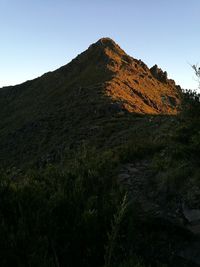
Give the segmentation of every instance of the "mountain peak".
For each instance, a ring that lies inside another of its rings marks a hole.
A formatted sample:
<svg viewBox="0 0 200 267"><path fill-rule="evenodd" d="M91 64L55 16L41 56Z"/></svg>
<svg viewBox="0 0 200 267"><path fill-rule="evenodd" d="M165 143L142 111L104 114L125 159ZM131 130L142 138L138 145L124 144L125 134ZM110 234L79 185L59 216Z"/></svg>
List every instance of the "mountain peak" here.
<svg viewBox="0 0 200 267"><path fill-rule="evenodd" d="M112 45L117 46L117 43L116 45L115 41L108 37L105 37L101 38L95 43L98 44L105 46L109 46Z"/></svg>
<svg viewBox="0 0 200 267"><path fill-rule="evenodd" d="M167 74L160 69L156 65L150 69L143 61L132 58L128 55L110 38L101 38L68 64L52 72L50 72L36 79L17 86L10 87L4 90L0 90L0 103L1 107L0 118L0 130L2 128L0 142L1 152L0 163L4 164L4 157L9 159L10 163L17 162L19 153L23 154L22 162L32 161L32 156L27 154L28 148L37 159L43 149L50 155L57 157L52 150L52 143L55 150L64 151L62 146L58 146L57 138L60 134L59 140L64 140L64 138L69 136L69 140L77 140L81 142L93 137L94 132L98 135L102 130L98 126L98 122L108 121L113 118L117 120L128 113L147 114L163 114L174 115L179 112L181 103L181 91L172 80L167 79ZM76 146L76 142L67 141L65 145ZM14 146L16 153L13 153Z"/></svg>
<svg viewBox="0 0 200 267"><path fill-rule="evenodd" d="M127 54L121 49L121 48L115 41L108 37L104 37L100 39L97 42L92 44L89 48L91 49L95 49L104 51L108 50L114 52L116 54L120 55L122 56Z"/></svg>

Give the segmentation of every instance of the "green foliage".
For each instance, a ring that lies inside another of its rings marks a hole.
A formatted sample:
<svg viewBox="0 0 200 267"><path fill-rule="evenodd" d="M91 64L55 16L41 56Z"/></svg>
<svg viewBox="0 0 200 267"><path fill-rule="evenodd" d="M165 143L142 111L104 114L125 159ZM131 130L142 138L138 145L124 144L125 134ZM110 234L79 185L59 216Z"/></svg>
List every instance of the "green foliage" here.
<svg viewBox="0 0 200 267"><path fill-rule="evenodd" d="M159 173L156 176L158 188L161 192L165 192L167 199L172 202L178 198L188 203L197 207L200 207L200 202L196 200L199 196L198 192L200 191L199 182L200 177L198 171L200 162L199 158L200 148L200 108L199 95L195 92L188 90L183 94L183 109L178 118L177 124L172 133L172 137L169 139L169 143L165 147L163 151L163 155L158 154L154 156L154 160L153 164L155 172Z"/></svg>
<svg viewBox="0 0 200 267"><path fill-rule="evenodd" d="M108 245L106 250L105 261L105 267L111 267L113 264L113 258L115 247L117 243L117 236L118 236L122 220L125 215L128 203L127 202L127 195L126 193L121 204L119 207L119 209L115 215L114 218L112 225L111 233L109 233L108 240Z"/></svg>
<svg viewBox="0 0 200 267"><path fill-rule="evenodd" d="M145 267L145 266L142 262L141 260L136 257L132 256L129 260L126 260L123 262L118 266L116 267Z"/></svg>
<svg viewBox="0 0 200 267"><path fill-rule="evenodd" d="M103 266L104 248L107 241L107 234L110 230L111 222L121 200L122 194L119 187L115 181L112 169L110 169L110 163L112 167L112 158L107 154L99 157L95 154L83 151L69 166L69 169L63 172L54 167L49 167L45 170L41 172L33 172L26 175L22 178L14 180L10 177L2 177L0 187L1 196L0 211L0 232L1 236L0 243L1 250L0 255L1 266L67 266Z"/></svg>
<svg viewBox="0 0 200 267"><path fill-rule="evenodd" d="M181 114L179 123L180 125L177 130L174 137L176 142L177 142L176 147L178 148L176 148L182 158L186 158L194 162L194 161L198 161L198 155L200 151L200 108L199 95L195 92L188 91L185 93L184 100L184 109L182 114Z"/></svg>
<svg viewBox="0 0 200 267"><path fill-rule="evenodd" d="M148 259L140 250L148 252L148 242L155 242L149 235L149 231L144 224L141 228L139 205L131 202L130 196L122 189L117 180L118 169L122 159L129 158L124 155L132 150L125 150L121 156L122 146L115 150L98 151L94 149L90 149L83 146L72 158L67 160L63 169L51 165L39 171L29 170L25 175L15 169L10 170L7 175L1 175L0 184L0 193L1 197L0 208L0 245L1 249L0 256L1 266L88 266L147 266ZM135 152L135 148L131 153L136 159L142 155ZM141 240L141 235L145 234L145 238ZM152 259L152 266L156 262ZM129 259L124 263L124 258ZM157 145L154 150L157 151Z"/></svg>
<svg viewBox="0 0 200 267"><path fill-rule="evenodd" d="M133 140L129 140L125 145L121 146L121 153L120 160L123 162L132 161L136 160L150 157L158 151L159 151L162 149L163 145L163 143L154 139L150 136L151 137L147 136L144 138L139 137L135 136Z"/></svg>
<svg viewBox="0 0 200 267"><path fill-rule="evenodd" d="M12 127L16 127L22 123L17 121L15 126L10 125L9 132L2 131L2 142L7 153L2 150L7 167L10 163L10 169L2 172L0 180L0 266L89 266L138 267L162 266L161 261L166 262L170 265L168 257L174 250L173 244L176 240L176 232L172 229L163 229L160 223L145 215L140 204L131 202L130 197L119 184L117 178L120 169L127 163L137 163L144 160L152 161L148 171L152 174L150 188L144 188L147 192L152 191L158 201L161 196L166 197L167 204L173 206L178 197L199 207L200 187L199 167L200 137L200 108L196 94L186 93L184 99L184 106L181 114L178 118L163 116L141 116L103 117L95 121L95 126L85 119L91 110L87 109L88 99L84 99L86 107L84 117L80 112L80 117L74 119L73 106L67 107L63 101L61 110L57 110L58 114L53 113L45 121L40 121L40 112L34 115L35 124L25 121L25 127L17 132L17 142L5 143L8 135L15 139L12 135ZM44 155L47 151L51 151L43 165L43 158L38 161L37 171L32 168L27 171L27 162L37 163L38 155ZM52 105L52 112L55 111L54 93L52 89L51 101ZM20 159L15 155L25 151L24 158ZM50 80L43 76L43 82L51 85ZM68 114L69 124L66 124L64 113ZM11 166L18 166L19 160L23 170ZM30 135L24 135L27 126ZM67 88L62 88L60 98ZM23 136L29 136L29 140L24 140ZM94 80L99 75L93 73ZM66 140L66 130L68 136L70 140ZM71 120L76 122L71 126ZM46 137L40 140L41 135ZM91 144L97 148L91 148ZM51 125L55 126L53 131ZM64 144L63 148L58 146ZM7 151L14 151L13 154Z"/></svg>

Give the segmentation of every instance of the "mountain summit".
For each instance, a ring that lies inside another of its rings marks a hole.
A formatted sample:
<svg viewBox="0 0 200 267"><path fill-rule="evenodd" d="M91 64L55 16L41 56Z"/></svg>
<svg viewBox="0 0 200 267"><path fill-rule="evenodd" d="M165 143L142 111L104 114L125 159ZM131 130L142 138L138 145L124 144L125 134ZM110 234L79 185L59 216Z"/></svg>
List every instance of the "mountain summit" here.
<svg viewBox="0 0 200 267"><path fill-rule="evenodd" d="M85 52L80 55L68 65L64 68L68 69L70 66L78 71L77 76L82 79L79 82L79 86L89 86L101 83L103 87L103 94L109 97L111 101L113 101L127 111L144 114L175 114L179 111L180 105L180 95L181 93L180 86L176 86L175 82L167 77L167 72L163 71L156 65L149 69L145 63L140 60L135 59L129 56L110 38L103 38L91 45Z"/></svg>
<svg viewBox="0 0 200 267"><path fill-rule="evenodd" d="M97 123L97 120L102 120L114 117L119 115L135 113L140 114L162 114L170 115L177 114L180 108L181 98L181 88L177 86L173 80L168 79L166 71L165 73L156 65L150 69L140 60L135 59L129 56L110 38L103 38L91 45L87 50L79 55L68 64L52 72L49 72L40 77L16 86L8 87L0 89L0 103L1 107L0 118L0 145L1 149L0 162L4 161L7 158L16 160L19 152L22 156L22 160L34 156L36 161L38 156L45 154L53 147L60 147L61 143L74 143L74 140L82 139L87 140L88 136L88 128ZM30 156L29 150L33 152ZM85 128L86 135L83 134Z"/></svg>
<svg viewBox="0 0 200 267"><path fill-rule="evenodd" d="M102 38L95 44L90 47L88 51L93 50L100 50L102 53L102 57L99 61L104 57L104 64L106 61L106 66L104 65L112 74L110 79L106 82L106 94L113 100L121 104L124 108L130 112L133 112L147 114L175 114L178 112L180 105L180 87L176 86L175 82L167 77L167 72L163 71L156 65L149 69L145 63L140 60L135 59L129 56L112 40L108 38Z"/></svg>

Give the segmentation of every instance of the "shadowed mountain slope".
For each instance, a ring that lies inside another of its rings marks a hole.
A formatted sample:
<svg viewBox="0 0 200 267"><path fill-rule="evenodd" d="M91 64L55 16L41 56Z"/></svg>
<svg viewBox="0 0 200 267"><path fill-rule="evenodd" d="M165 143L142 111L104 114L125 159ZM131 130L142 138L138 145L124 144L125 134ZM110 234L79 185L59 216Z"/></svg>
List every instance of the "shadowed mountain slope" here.
<svg viewBox="0 0 200 267"><path fill-rule="evenodd" d="M141 61L128 56L115 42L108 38L102 38L67 65L34 80L15 86L0 89L0 169L1 173L0 188L0 231L1 235L0 244L1 249L0 256L1 266L65 266L100 267L145 266L170 267L174 266L189 267L200 266L200 157L200 114L199 95L189 90L184 92L156 65L150 69Z"/></svg>
<svg viewBox="0 0 200 267"><path fill-rule="evenodd" d="M100 132L99 125L103 125L104 121L116 117L125 116L129 116L128 113L174 115L179 111L180 107L181 91L179 86L176 86L174 81L168 79L166 73L159 69L156 65L150 69L140 60L137 60L129 56L112 40L108 38L103 38L96 43L91 45L86 51L79 55L68 64L55 71L47 73L38 78L19 85L0 89L0 103L1 107L0 116L0 162L4 165L10 164L17 165L21 162L37 162L39 157L51 158L51 150L62 151L65 146L73 146L81 140L88 140L92 132ZM105 135L104 130L102 130L101 135Z"/></svg>

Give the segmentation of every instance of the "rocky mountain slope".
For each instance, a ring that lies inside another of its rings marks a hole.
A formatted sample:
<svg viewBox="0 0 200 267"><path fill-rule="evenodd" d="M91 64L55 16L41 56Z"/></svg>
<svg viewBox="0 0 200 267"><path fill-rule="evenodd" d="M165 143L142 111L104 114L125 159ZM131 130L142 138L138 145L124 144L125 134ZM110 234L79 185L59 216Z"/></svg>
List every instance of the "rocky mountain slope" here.
<svg viewBox="0 0 200 267"><path fill-rule="evenodd" d="M80 266L87 267L94 266L105 267L144 266L191 267L200 266L199 250L200 246L200 167L200 115L199 96L189 91L185 93L156 65L149 69L141 60L137 60L127 55L115 42L108 38L103 38L93 45L67 65L34 80L15 86L0 89L0 197L0 248L0 262L2 266Z"/></svg>
<svg viewBox="0 0 200 267"><path fill-rule="evenodd" d="M110 39L105 38L98 41L93 47L101 47L108 59L107 67L113 74L111 79L106 84L106 95L110 96L112 100L115 100L122 107L130 112L133 112L145 114L177 114L180 107L180 87L175 85L174 81L167 78L167 73L158 68L156 64L150 69L140 60L135 59L129 56L117 45Z"/></svg>
<svg viewBox="0 0 200 267"><path fill-rule="evenodd" d="M100 129L103 121L118 116L128 116L127 114L152 114L172 115L177 114L180 108L181 94L180 87L175 85L174 81L168 79L166 73L159 69L156 65L150 69L140 60L137 60L129 56L112 40L108 38L104 38L89 47L86 51L79 55L68 64L53 72L49 72L38 78L19 85L0 89L0 103L1 107L0 116L0 163L4 165L10 164L18 165L22 162L39 162L53 160L58 154L62 154L66 147L73 147L84 140L88 141L91 135L96 135L106 136L105 129ZM16 155L20 154L20 158Z"/></svg>

